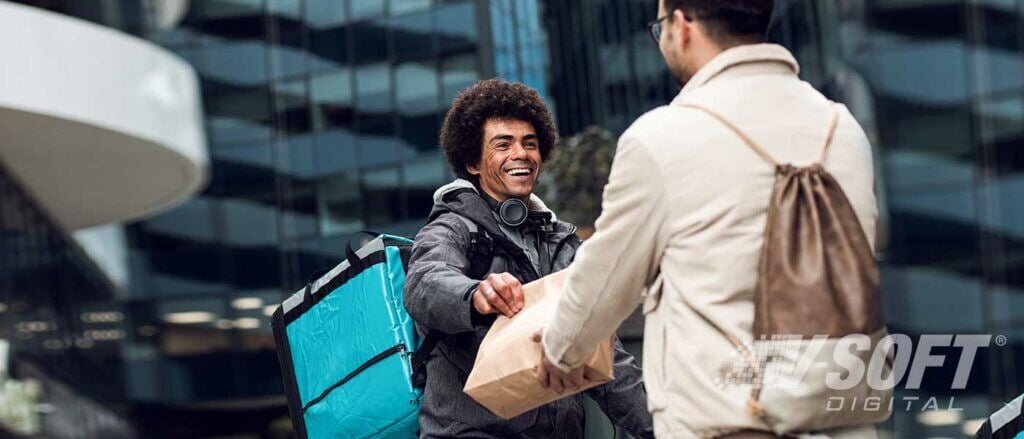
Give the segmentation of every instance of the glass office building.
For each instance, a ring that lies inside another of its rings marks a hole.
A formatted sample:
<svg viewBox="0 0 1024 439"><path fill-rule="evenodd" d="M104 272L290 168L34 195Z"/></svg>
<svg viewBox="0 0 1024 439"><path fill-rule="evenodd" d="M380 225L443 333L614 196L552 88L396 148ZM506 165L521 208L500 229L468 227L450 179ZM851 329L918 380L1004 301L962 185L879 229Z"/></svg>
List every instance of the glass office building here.
<svg viewBox="0 0 1024 439"><path fill-rule="evenodd" d="M678 91L644 25L657 11L653 0L351 0L35 1L22 2L91 21L155 42L187 60L199 72L211 166L207 189L174 209L127 226L127 282L123 289L107 285L98 269L58 230L30 235L56 237L43 255L71 255L76 262L59 277L42 276L56 265L4 264L3 304L32 300L49 315L35 317L0 311L0 336L55 370L74 391L133 422L142 437L195 437L236 434L275 437L289 428L267 316L276 303L306 282L311 272L340 262L349 233L367 228L410 236L425 222L434 189L452 178L437 147L437 135L445 110L458 91L484 77L518 79L538 89L549 100L563 136L595 124L618 133L644 111L668 102ZM939 416L921 413L922 401L880 427L894 437L966 437L964 422L986 416L1024 389L1016 364L1024 364L1020 310L1024 310L1024 186L1021 148L1024 133L1024 0L779 0L770 39L791 48L802 65L802 76L834 99L845 102L870 134L876 149L878 193L884 223L883 280L891 331L913 335L979 333L1007 336L1008 345L981 350L966 389L949 391L955 363L928 373L924 388L897 397L939 397L939 405L964 409ZM2 247L4 261L35 261L26 243ZM17 338L55 320L68 336ZM5 196L6 212L25 211ZM82 343L84 331L99 331Z"/></svg>

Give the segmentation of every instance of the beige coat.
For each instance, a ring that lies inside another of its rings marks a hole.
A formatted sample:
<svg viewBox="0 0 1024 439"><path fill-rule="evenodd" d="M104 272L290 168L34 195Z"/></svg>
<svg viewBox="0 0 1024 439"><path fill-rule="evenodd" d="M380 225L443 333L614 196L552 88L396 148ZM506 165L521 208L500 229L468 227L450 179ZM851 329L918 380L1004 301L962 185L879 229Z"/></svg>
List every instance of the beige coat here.
<svg viewBox="0 0 1024 439"><path fill-rule="evenodd" d="M714 383L721 370L732 365L733 345L702 317L745 340L752 340L753 294L769 196L773 186L775 169L720 123L704 112L682 106L689 101L713 110L739 126L781 163L807 165L818 157L831 115L827 99L798 76L799 65L785 47L762 44L736 47L723 52L700 70L670 104L653 110L640 117L620 138L596 231L579 250L557 310L545 333L546 355L563 368L579 365L600 339L608 337L642 300L646 321L643 358L644 376L658 437L709 437L743 428L768 429L744 409L749 389L723 389ZM848 196L868 237L874 240L877 215L870 144L859 124L844 107L840 107L838 127L824 162ZM874 426L826 432L830 437L874 437Z"/></svg>

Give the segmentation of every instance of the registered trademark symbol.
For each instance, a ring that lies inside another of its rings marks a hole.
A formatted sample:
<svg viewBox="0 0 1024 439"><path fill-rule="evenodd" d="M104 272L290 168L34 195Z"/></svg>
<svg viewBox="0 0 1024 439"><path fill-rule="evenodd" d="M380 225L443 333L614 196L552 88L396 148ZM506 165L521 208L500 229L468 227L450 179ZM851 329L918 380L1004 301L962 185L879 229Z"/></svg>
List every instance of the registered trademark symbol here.
<svg viewBox="0 0 1024 439"><path fill-rule="evenodd" d="M997 335L995 338L995 343L996 345L1001 347L1006 345L1007 343L1007 337L1004 335Z"/></svg>

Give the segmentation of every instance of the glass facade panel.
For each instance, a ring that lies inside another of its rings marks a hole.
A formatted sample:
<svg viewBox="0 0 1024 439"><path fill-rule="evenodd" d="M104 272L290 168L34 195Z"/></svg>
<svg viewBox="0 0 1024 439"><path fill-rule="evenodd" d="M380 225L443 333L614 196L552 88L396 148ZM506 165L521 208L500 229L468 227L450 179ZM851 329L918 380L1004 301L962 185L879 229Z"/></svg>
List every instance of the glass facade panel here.
<svg viewBox="0 0 1024 439"><path fill-rule="evenodd" d="M467 53L458 55L450 56L442 59L441 71L442 85L442 102L450 103L459 92L479 80L481 76L477 64L477 60L474 54Z"/></svg>
<svg viewBox="0 0 1024 439"><path fill-rule="evenodd" d="M365 225L362 213L363 202L360 187L360 182L355 174L342 174L323 181L319 186L318 193L320 220L320 230L323 236L340 235L346 235L363 229Z"/></svg>
<svg viewBox="0 0 1024 439"><path fill-rule="evenodd" d="M383 1L364 1L354 0L349 3L353 20L358 20L368 18L377 17L384 14L385 2Z"/></svg>
<svg viewBox="0 0 1024 439"><path fill-rule="evenodd" d="M363 200L366 224L390 224L400 222L403 218L402 211L403 206L400 174L398 168L386 168L363 172L361 176L361 181L365 196Z"/></svg>
<svg viewBox="0 0 1024 439"><path fill-rule="evenodd" d="M476 17L475 3L471 1L464 1L438 7L433 11L438 42L440 50L458 49L469 47L475 44L478 38L478 21Z"/></svg>
<svg viewBox="0 0 1024 439"><path fill-rule="evenodd" d="M314 127L318 130L328 130L335 127L348 128L353 125L353 110L352 75L349 69L327 72L311 76L311 101Z"/></svg>
<svg viewBox="0 0 1024 439"><path fill-rule="evenodd" d="M398 15L426 10L431 6L431 0L389 0L390 15Z"/></svg>
<svg viewBox="0 0 1024 439"><path fill-rule="evenodd" d="M435 156L439 128L443 114L443 104L440 98L440 80L436 63L431 62L411 62L400 64L395 71L396 101L399 116L400 134L404 157L414 156L420 153Z"/></svg>
<svg viewBox="0 0 1024 439"><path fill-rule="evenodd" d="M392 18L390 26L394 43L396 57L407 58L405 57L429 55L434 37L433 15L429 12L421 12L402 15Z"/></svg>

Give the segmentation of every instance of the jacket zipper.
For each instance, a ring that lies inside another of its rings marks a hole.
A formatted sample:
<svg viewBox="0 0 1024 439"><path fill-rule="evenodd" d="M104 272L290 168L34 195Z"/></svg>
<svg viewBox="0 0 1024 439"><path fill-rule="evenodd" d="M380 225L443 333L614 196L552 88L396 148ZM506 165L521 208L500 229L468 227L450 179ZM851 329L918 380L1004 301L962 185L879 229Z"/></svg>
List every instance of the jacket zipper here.
<svg viewBox="0 0 1024 439"><path fill-rule="evenodd" d="M307 403L302 409L303 416L307 410L312 406L318 403L326 397L331 392L356 376L368 368L376 364L397 353L404 352L406 348L404 344L398 344L379 353L372 358L368 360L337 382L326 389L317 397Z"/></svg>

